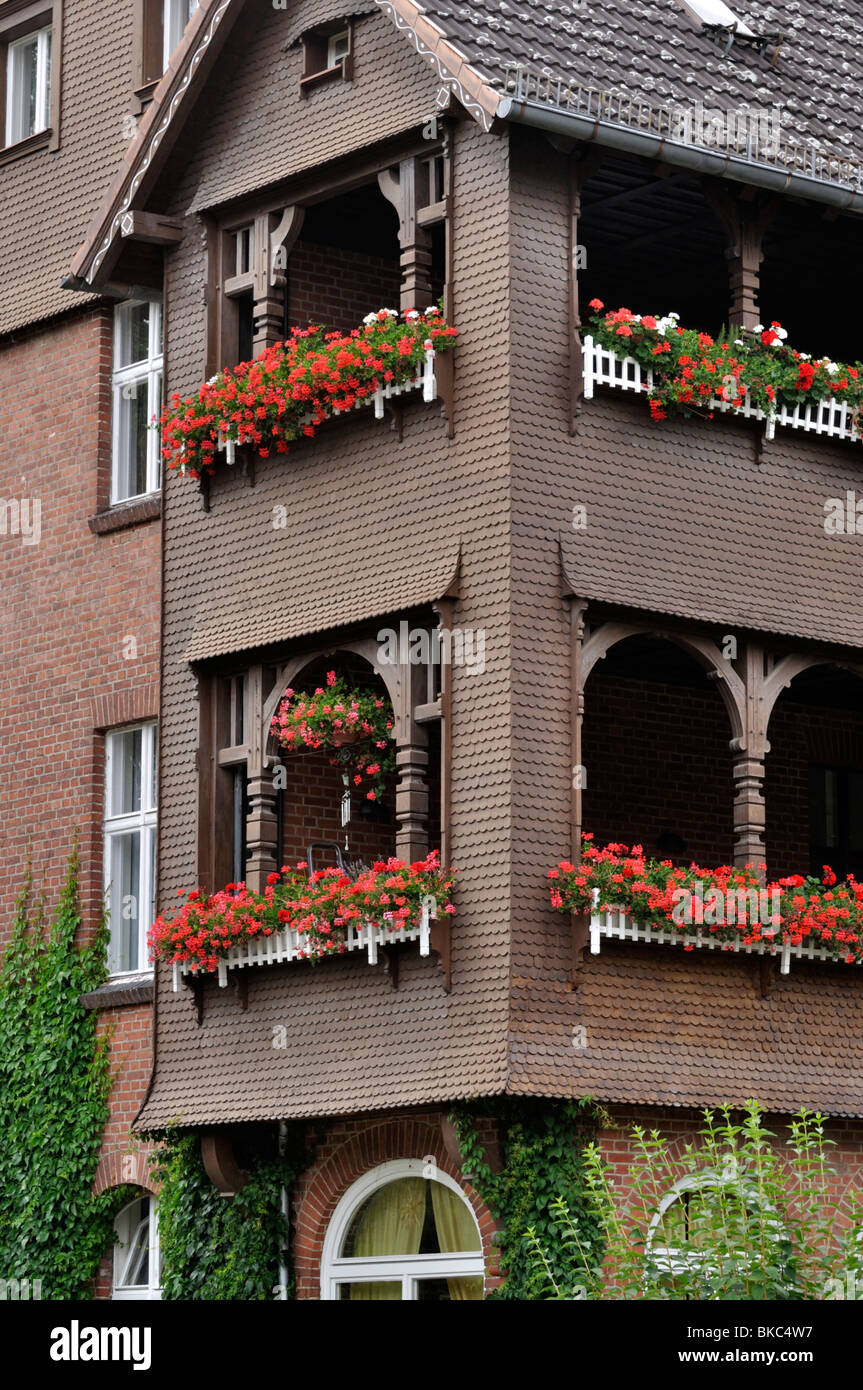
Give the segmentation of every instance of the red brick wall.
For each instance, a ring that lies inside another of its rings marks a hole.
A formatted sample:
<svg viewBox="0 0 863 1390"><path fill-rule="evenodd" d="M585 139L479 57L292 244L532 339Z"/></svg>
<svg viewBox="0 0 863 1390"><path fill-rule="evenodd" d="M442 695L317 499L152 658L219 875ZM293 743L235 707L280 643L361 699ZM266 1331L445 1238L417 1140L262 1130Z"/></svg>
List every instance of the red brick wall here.
<svg viewBox="0 0 863 1390"><path fill-rule="evenodd" d="M310 1143L315 1143L315 1161L296 1183L292 1199L292 1218L295 1226L294 1259L298 1299L319 1299L322 1251L326 1231L339 1200L355 1180L379 1165L400 1158L434 1159L436 1165L459 1183L478 1220L486 1263L486 1294L500 1284L496 1249L493 1244L496 1226L489 1210L446 1153L441 1133L441 1113L407 1113L386 1118L354 1117L321 1127L317 1133L309 1133Z"/></svg>
<svg viewBox="0 0 863 1390"><path fill-rule="evenodd" d="M771 749L766 761L766 839L770 872L780 875L809 872L809 766L813 763L863 769L863 712L795 704L791 698L781 698L775 708L767 731ZM788 694L793 695L793 683Z"/></svg>
<svg viewBox="0 0 863 1390"><path fill-rule="evenodd" d="M592 673L586 687L583 750L586 784L583 801L585 830L593 831L597 845L611 841L642 843L647 854L656 853L657 838L665 831L680 835L686 844L686 856L706 865L730 861L733 851L733 793L728 715L718 693L624 678L608 678L601 668Z"/></svg>
<svg viewBox="0 0 863 1390"><path fill-rule="evenodd" d="M657 837L665 831L679 834L687 845L687 855L706 866L730 861L733 854L733 791L729 742L731 731L724 705L716 693L627 678L607 677L601 668L592 674L586 688L583 752L585 770L584 823L599 845L611 840L643 844L648 854L656 851ZM771 876L809 871L808 777L811 762L863 768L863 712L796 704L786 699L779 700L770 722L765 784L767 861Z"/></svg>
<svg viewBox="0 0 863 1390"><path fill-rule="evenodd" d="M160 522L154 521L101 535L92 534L87 519L108 504L111 437L111 311L94 308L22 335L0 347L0 499L41 499L41 540L25 546L20 535L0 535L4 603L0 628L0 822L0 944L7 938L26 862L31 858L37 887L44 888L49 907L55 903L76 832L80 834L82 907L85 933L91 931L101 909L104 727L157 715L160 599ZM100 1029L113 1028L111 1051L116 1073L96 1189L124 1182L123 1155L141 1153L141 1144L129 1142L129 1129L149 1079L153 1008L142 1005L109 1010L100 1018ZM100 1274L100 1290L110 1292L110 1258ZM138 654L127 660L123 645L134 636ZM146 1183L146 1164L139 1158L134 1181Z"/></svg>
<svg viewBox="0 0 863 1390"><path fill-rule="evenodd" d="M86 922L92 925L101 897L102 735L95 726L105 716L104 697L119 696L126 720L157 712L158 703L160 528L158 521L99 536L90 532L87 519L106 502L110 447L110 313L95 309L0 347L0 498L41 500L41 541L27 546L20 535L0 535L3 581L3 620L0 626L0 756L0 822L4 852L0 858L0 941L8 934L14 901L28 857L32 859L36 884L46 888L49 903L56 898L76 829L81 832L81 889ZM138 656L124 659L124 641L135 636Z"/></svg>
<svg viewBox="0 0 863 1390"><path fill-rule="evenodd" d="M321 323L329 328L347 330L359 326L365 315L382 307L399 308L400 275L397 257L389 260L300 240L294 247L288 260L288 317L291 326L305 327L310 322Z"/></svg>
<svg viewBox="0 0 863 1390"><path fill-rule="evenodd" d="M631 1170L636 1151L631 1128L637 1123L647 1131L658 1130L669 1142L669 1150L673 1156L680 1155L687 1144L700 1145L699 1132L705 1124L701 1113L683 1109L624 1107L609 1107L612 1126L599 1131L597 1141L608 1164L613 1188L625 1199ZM830 1185L836 1201L847 1199L854 1188L859 1189L863 1178L863 1121L841 1120L828 1121L824 1135L835 1144L827 1149L827 1164L836 1171ZM788 1117L769 1114L763 1118L764 1125L776 1135L776 1148L782 1153L789 1135Z"/></svg>

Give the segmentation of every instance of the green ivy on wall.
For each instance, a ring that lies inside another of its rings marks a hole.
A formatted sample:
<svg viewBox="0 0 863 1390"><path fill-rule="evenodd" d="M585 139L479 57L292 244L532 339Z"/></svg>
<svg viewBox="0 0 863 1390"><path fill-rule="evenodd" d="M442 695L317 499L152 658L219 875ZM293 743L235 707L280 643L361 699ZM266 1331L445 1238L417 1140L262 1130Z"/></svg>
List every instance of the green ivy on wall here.
<svg viewBox="0 0 863 1390"><path fill-rule="evenodd" d="M598 1264L603 1244L602 1230L590 1207L584 1151L604 1115L589 1097L565 1102L510 1098L459 1105L450 1115L461 1147L463 1171L504 1228L498 1237L503 1285L489 1297L508 1300L538 1300L546 1297L547 1275L536 1266L532 1233L541 1241L553 1272L562 1279L568 1274L572 1256L567 1250L551 1203L563 1198L578 1226L584 1247ZM496 1116L501 1130L502 1171L492 1172L475 1121L485 1116Z"/></svg>
<svg viewBox="0 0 863 1390"><path fill-rule="evenodd" d="M78 854L69 860L65 883L52 921L46 925L41 905L31 906L29 873L17 903L13 933L0 969L0 1280L31 1281L40 1281L42 1299L85 1299L92 1296L91 1283L104 1250L112 1240L112 1219L127 1194L124 1189L92 1195L111 1086L108 1037L96 1038L96 1016L82 1008L79 996L100 986L106 975L107 928L102 922L91 945L79 946L75 940L81 920L78 898Z"/></svg>
<svg viewBox="0 0 863 1390"><path fill-rule="evenodd" d="M281 1209L281 1192L307 1164L307 1158L275 1158L260 1148L245 1155L241 1165L251 1175L248 1183L234 1198L222 1198L203 1167L198 1134L173 1132L164 1136L153 1158L154 1176L159 1183L159 1228L162 1259L162 1300L272 1300L280 1297L280 1254L289 1235ZM293 1292L290 1279L285 1293L291 1299Z"/></svg>

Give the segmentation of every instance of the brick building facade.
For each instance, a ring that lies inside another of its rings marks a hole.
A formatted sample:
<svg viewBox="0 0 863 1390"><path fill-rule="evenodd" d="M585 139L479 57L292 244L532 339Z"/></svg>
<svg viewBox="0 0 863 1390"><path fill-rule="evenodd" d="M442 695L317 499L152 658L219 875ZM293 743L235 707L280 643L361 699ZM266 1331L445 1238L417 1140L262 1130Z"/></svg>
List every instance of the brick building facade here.
<svg viewBox="0 0 863 1390"><path fill-rule="evenodd" d="M197 978L159 962L153 980L120 978L96 1000L120 1067L96 1188L135 1183L154 1231L146 1152L169 1125L203 1137L208 1173L230 1201L244 1134L297 1135L310 1159L289 1197L297 1298L345 1298L383 1283L361 1261L356 1233L389 1188L426 1193L414 1252L389 1280L403 1299L487 1296L500 1286L493 1214L463 1169L447 1117L454 1102L484 1098L502 1123L515 1100L551 1105L593 1095L617 1124L599 1137L618 1179L631 1156L630 1121L691 1138L703 1107L760 1100L776 1128L803 1102L829 1116L841 1185L860 1178L863 1060L857 969L815 957L773 974L758 957L598 938L548 905L547 869L580 851L581 829L680 863L767 863L771 875L808 871L821 849L814 808L822 775L854 780L863 770L861 552L823 529L824 501L857 487L856 445L839 431L778 430L769 442L757 420L729 417L656 422L592 354L584 325L590 295L655 313L679 305L707 329L775 314L802 335L830 334L817 294L791 299L805 230L824 278L855 242L857 213L815 217L841 200L826 175L799 182L752 253L750 209L767 212L758 161L741 155L728 173L673 138L650 148L622 110L602 121L581 111L564 75L628 90L627 66L550 32L540 5L526 5L529 43L491 0L474 10L389 0L346 12L330 0L208 0L194 12L161 82L148 84L132 144L88 183L62 269L80 307L0 343L0 369L34 400L0 398L2 439L23 407L59 427L63 487L46 495L59 454L47 446L26 486L45 488L44 541L12 556L19 624L32 619L34 576L47 625L4 707L0 729L30 751L23 780L5 791L17 830L9 862L27 851L42 783L30 710L57 699L49 652L63 647L74 778L38 826L55 880L71 826L82 825L85 902L92 921L102 889L104 734L160 716L156 909L169 916L178 894L242 879L262 892L270 874L321 840L365 859L440 851L460 871L451 941L344 954L313 966L286 956ZM407 390L378 417L366 406L293 443L287 457L217 454L212 477L167 476L156 498L110 505L113 297L123 285L163 304L165 394L189 395L215 373L310 321L347 331L379 307L424 308L439 296L460 333L455 358L435 359L437 403ZM286 780L275 783L269 720L290 680L319 678L330 666L384 684L393 708L399 766L378 809L342 813L343 778L326 753L286 756ZM728 108L758 93L790 108L806 138L809 93L832 93L830 73L768 65L755 49L721 60L671 0L663 17L682 54L680 74L624 3L610 5L671 105L687 101L686 71ZM381 672L378 631L401 624L483 633L484 666ZM39 373L52 363L70 377L59 415ZM859 852L853 813L842 810L847 868ZM537 53L565 85L554 89L527 73ZM117 1295L110 1251L97 1279L97 1296ZM833 144L858 138L840 114ZM49 594L74 591L74 619ZM491 1153L500 1130L492 1119L480 1132Z"/></svg>

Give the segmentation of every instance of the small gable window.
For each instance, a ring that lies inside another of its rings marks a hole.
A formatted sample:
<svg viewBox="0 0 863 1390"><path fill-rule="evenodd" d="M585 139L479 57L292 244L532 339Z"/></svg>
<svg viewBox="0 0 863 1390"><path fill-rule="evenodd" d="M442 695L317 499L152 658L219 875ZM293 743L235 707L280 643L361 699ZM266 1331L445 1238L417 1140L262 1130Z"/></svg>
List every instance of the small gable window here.
<svg viewBox="0 0 863 1390"><path fill-rule="evenodd" d="M57 149L59 124L60 28L60 0L48 0L43 6L38 3L26 6L0 4L0 156L8 149L10 158L15 158L33 148L45 146Z"/></svg>
<svg viewBox="0 0 863 1390"><path fill-rule="evenodd" d="M352 20L342 19L306 32L302 37L303 65L300 86L302 92L307 92L310 87L333 80L351 80L353 76L354 28Z"/></svg>

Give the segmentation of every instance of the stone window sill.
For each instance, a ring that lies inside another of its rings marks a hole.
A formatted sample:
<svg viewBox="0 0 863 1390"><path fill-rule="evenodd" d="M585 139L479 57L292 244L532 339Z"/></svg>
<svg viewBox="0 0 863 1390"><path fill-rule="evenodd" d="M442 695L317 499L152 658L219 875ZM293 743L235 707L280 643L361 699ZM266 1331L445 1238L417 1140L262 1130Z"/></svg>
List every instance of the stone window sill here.
<svg viewBox="0 0 863 1390"><path fill-rule="evenodd" d="M90 530L95 534L105 534L159 519L162 513L162 501L161 492L113 505L89 518L88 523Z"/></svg>
<svg viewBox="0 0 863 1390"><path fill-rule="evenodd" d="M113 980L109 980L95 990L80 996L80 1002L86 1010L91 1011L154 1002L154 978L152 972L142 972L141 974Z"/></svg>

